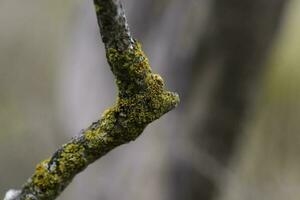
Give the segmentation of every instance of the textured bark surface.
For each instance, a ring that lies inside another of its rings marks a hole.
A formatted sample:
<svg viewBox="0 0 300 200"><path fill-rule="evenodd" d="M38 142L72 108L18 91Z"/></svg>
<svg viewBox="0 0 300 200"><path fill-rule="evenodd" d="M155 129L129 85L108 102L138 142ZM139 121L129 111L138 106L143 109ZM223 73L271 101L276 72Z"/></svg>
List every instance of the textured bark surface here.
<svg viewBox="0 0 300 200"><path fill-rule="evenodd" d="M9 190L4 200L48 200L55 199L67 186L71 182L75 175L82 171L90 164L117 146L124 144L136 139L142 132L147 125L167 112L176 107L179 101L178 95L164 89L164 82L160 76L152 73L148 60L141 49L141 45L131 37L123 10L120 1L112 0L96 0L94 1L102 39L105 45L107 59L112 71L116 78L116 82L118 89L118 97L115 105L104 112L101 119L95 122L77 136L57 150L50 158L45 160L38 164L34 173L23 186L21 190Z"/></svg>
<svg viewBox="0 0 300 200"><path fill-rule="evenodd" d="M106 47L107 48L113 48L122 51L132 46L134 42L131 37L126 19L125 14L120 1L118 0L111 0L107 1L101 0L94 0L94 3L97 15L98 23L100 28L102 40Z"/></svg>

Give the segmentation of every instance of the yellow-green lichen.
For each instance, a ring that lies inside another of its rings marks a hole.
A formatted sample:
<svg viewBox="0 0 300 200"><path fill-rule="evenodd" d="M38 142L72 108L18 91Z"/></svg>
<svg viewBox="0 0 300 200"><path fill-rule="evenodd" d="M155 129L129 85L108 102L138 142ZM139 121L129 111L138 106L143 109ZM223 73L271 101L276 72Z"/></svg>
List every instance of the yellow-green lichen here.
<svg viewBox="0 0 300 200"><path fill-rule="evenodd" d="M133 48L129 48L124 51L118 51L117 49L109 48L107 50L107 55L109 63L116 78L116 82L119 90L119 94L116 106L109 110L111 117L104 117L102 125L106 127L106 120L113 123L107 129L111 129L115 124L114 115L118 115L118 125L122 126L126 131L127 134L130 134L132 139L139 135L145 126L176 106L179 100L178 96L173 93L164 90L164 80L157 74L152 74L148 60L141 48L140 44L136 42L133 46Z"/></svg>
<svg viewBox="0 0 300 200"><path fill-rule="evenodd" d="M105 144L109 142L113 141L113 138L111 137L99 127L100 128L98 128L94 130L89 130L85 131L84 135L87 142L87 146L91 149L98 149L102 147Z"/></svg>
<svg viewBox="0 0 300 200"><path fill-rule="evenodd" d="M94 141L99 139L101 136L100 131L101 133L100 128L99 128L95 130L89 130L85 131L84 135L85 135L86 140L90 141Z"/></svg>
<svg viewBox="0 0 300 200"><path fill-rule="evenodd" d="M148 74L152 73L150 67L148 60L143 52L139 43L136 43L133 47L121 52L115 49L111 48L107 48L107 55L108 61L117 80L117 85L121 93L125 93L127 96L144 89L144 80Z"/></svg>
<svg viewBox="0 0 300 200"><path fill-rule="evenodd" d="M85 150L83 146L82 145L70 143L65 145L61 154L58 160L58 167L62 176L67 177L69 177L77 171L80 171L82 167L84 167L86 164L86 160L84 157L84 152Z"/></svg>
<svg viewBox="0 0 300 200"><path fill-rule="evenodd" d="M105 132L110 132L113 128L114 127L117 120L115 114L117 107L118 106L115 106L111 108L106 110L102 115L102 118L100 122L100 126L101 130L103 130Z"/></svg>
<svg viewBox="0 0 300 200"><path fill-rule="evenodd" d="M61 181L61 178L55 173L53 173L49 172L48 167L49 159L43 161L39 164L36 167L35 173L32 178L32 183L42 192L50 192L56 188Z"/></svg>
<svg viewBox="0 0 300 200"><path fill-rule="evenodd" d="M84 147L78 144L69 143L63 146L62 151L58 151L61 153L55 154L55 160L48 159L43 161L39 164L36 167L35 173L31 178L29 182L25 186L25 188L35 188L34 190L40 195L40 199L47 199L51 196L56 196L60 191L63 185L67 184L66 180L70 179L86 165L86 161L84 157L84 151L85 151ZM28 194L25 199L32 199L32 194Z"/></svg>
<svg viewBox="0 0 300 200"><path fill-rule="evenodd" d="M94 1L98 19L102 19L99 22L103 40L105 44L107 59L112 71L116 78L116 82L118 89L118 97L115 105L104 112L101 120L95 122L78 136L73 138L70 142L64 145L53 154L52 158L44 161L37 165L35 172L23 187L20 200L47 200L54 199L71 181L74 176L81 171L88 165L108 152L117 146L127 143L137 138L148 124L157 119L177 105L179 101L178 95L165 90L163 79L157 74L152 74L149 62L142 49L140 44L131 37L127 27L126 21L122 10L116 10L112 1Z"/></svg>
<svg viewBox="0 0 300 200"><path fill-rule="evenodd" d="M108 49L108 59L113 71L116 76L116 80L119 91L117 101L115 105L104 112L101 120L94 123L87 129L83 132L82 136L65 145L55 154L51 160L46 160L42 162L36 167L36 171L28 185L28 187L38 188L38 191L42 192L41 199L46 199L50 196L56 196L60 189L65 187L72 178L89 164L110 150L117 146L136 139L142 132L147 125L167 112L176 106L179 101L177 94L169 92L164 89L164 80L157 74L152 74L148 61L141 49L141 45L137 44L132 48L122 52L114 49Z"/></svg>

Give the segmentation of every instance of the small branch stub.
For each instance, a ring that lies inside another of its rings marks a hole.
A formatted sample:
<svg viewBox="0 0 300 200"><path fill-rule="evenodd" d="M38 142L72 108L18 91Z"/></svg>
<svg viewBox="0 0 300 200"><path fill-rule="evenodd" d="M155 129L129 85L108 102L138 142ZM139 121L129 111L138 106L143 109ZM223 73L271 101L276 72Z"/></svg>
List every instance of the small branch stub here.
<svg viewBox="0 0 300 200"><path fill-rule="evenodd" d="M104 112L101 119L97 121L59 149L49 158L38 164L34 173L27 181L19 191L11 190L6 194L5 200L53 200L63 191L72 180L74 176L83 170L89 165L116 147L134 140L140 135L147 125L175 107L179 102L179 98L177 94L168 91L164 89L164 80L157 74L153 74L147 58L143 52L140 44L131 37L121 3L117 0L94 0L99 25L102 38L105 45L107 59L112 71L116 78L116 82L118 89L118 96L115 105L108 109Z"/></svg>

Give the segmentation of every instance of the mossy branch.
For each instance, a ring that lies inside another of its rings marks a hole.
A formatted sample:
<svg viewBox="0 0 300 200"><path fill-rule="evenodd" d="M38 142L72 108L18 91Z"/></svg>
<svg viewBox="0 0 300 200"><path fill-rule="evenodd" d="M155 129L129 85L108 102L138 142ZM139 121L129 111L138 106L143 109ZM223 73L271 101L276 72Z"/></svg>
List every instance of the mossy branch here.
<svg viewBox="0 0 300 200"><path fill-rule="evenodd" d="M7 192L5 200L53 200L63 191L72 180L74 176L83 170L89 165L116 147L136 139L142 132L147 125L175 107L176 107L179 101L178 95L165 90L163 79L158 75L152 73L149 63L147 58L141 49L141 45L131 37L123 9L119 0L94 0L99 25L102 38L105 45L107 59L112 71L116 78L116 82L118 89L118 96L115 105L108 109L103 113L102 118L94 123L55 152L50 158L45 160L38 164L34 173L23 186L21 190L11 190Z"/></svg>

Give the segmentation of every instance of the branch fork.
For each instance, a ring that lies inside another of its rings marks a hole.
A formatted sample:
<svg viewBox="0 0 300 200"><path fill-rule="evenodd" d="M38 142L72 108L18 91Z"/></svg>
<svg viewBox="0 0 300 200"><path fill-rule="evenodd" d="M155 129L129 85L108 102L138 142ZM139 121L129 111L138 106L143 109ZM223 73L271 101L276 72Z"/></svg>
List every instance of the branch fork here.
<svg viewBox="0 0 300 200"><path fill-rule="evenodd" d="M139 43L131 37L123 9L119 0L94 0L99 25L102 38L105 45L107 59L112 71L116 78L116 84L118 88L118 96L115 105L108 109L104 112L101 119L95 122L77 136L57 150L50 158L45 160L38 164L34 173L23 186L21 190L12 190L8 191L4 200L53 200L65 189L75 176L89 165L116 147L136 139L143 131L147 125L172 109L176 107L179 102L179 98L177 94L164 89L164 80L157 74L152 73L148 60L143 52Z"/></svg>

